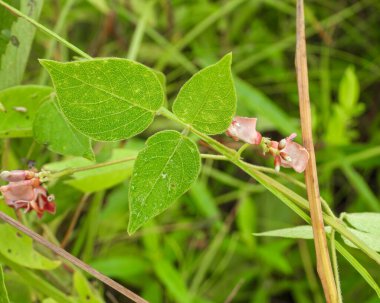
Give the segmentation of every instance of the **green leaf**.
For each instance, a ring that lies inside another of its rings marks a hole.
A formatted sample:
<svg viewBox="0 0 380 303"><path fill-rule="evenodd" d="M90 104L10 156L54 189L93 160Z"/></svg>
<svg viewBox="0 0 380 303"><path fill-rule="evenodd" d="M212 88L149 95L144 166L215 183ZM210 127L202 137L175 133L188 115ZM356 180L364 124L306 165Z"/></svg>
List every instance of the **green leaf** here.
<svg viewBox="0 0 380 303"><path fill-rule="evenodd" d="M140 275L146 272L149 272L150 268L149 264L142 257L138 257L129 255L117 256L111 256L107 256L100 259L91 260L90 265L97 270L110 277L126 281L131 281Z"/></svg>
<svg viewBox="0 0 380 303"><path fill-rule="evenodd" d="M79 301L77 302L84 303L99 303L104 302L95 293L94 289L92 289L90 285L84 276L78 271L77 270L74 274L73 283L74 283L74 287L79 297Z"/></svg>
<svg viewBox="0 0 380 303"><path fill-rule="evenodd" d="M101 12L105 14L109 13L110 9L108 5L106 0L86 0L90 3L95 7Z"/></svg>
<svg viewBox="0 0 380 303"><path fill-rule="evenodd" d="M184 303L188 302L192 302L190 293L189 292L184 281L184 279L180 274L173 266L172 264L167 261L162 259L155 263L154 269L156 274L161 282L165 285L168 290L175 299L175 301Z"/></svg>
<svg viewBox="0 0 380 303"><path fill-rule="evenodd" d="M210 189L204 182L198 181L193 184L189 194L192 198L192 202L202 216L213 219L220 219L221 215L214 197L210 191Z"/></svg>
<svg viewBox="0 0 380 303"><path fill-rule="evenodd" d="M162 86L155 72L143 65L126 59L106 58L66 63L62 63L49 60L40 60L41 64L46 68L52 79L56 90L59 106L64 116L78 131L95 140L106 141L115 141L129 138L138 134L143 131L151 124L157 111L162 105L164 101L164 94Z"/></svg>
<svg viewBox="0 0 380 303"><path fill-rule="evenodd" d="M7 290L5 284L3 270L1 265L0 268L0 303L8 303L10 302L8 296Z"/></svg>
<svg viewBox="0 0 380 303"><path fill-rule="evenodd" d="M231 122L236 110L236 94L231 72L231 64L232 56L231 53L225 56L217 63L205 68L197 73L188 81L184 85L181 89L173 105L173 112L183 121L191 125L198 130L207 134L218 134L223 132L227 129Z"/></svg>
<svg viewBox="0 0 380 303"><path fill-rule="evenodd" d="M11 33L11 28L13 23L17 21L17 17L9 12L5 7L1 6L0 7L0 59L6 51L7 46L10 42L12 34ZM19 9L19 1L17 0L7 0L5 2ZM1 63L0 66L1 68Z"/></svg>
<svg viewBox="0 0 380 303"><path fill-rule="evenodd" d="M242 239L249 248L255 247L255 240L251 235L252 231L255 231L257 224L257 214L256 205L249 195L244 195L241 200L238 207L237 212L236 223L241 235Z"/></svg>
<svg viewBox="0 0 380 303"><path fill-rule="evenodd" d="M311 226L300 226L289 228L274 230L261 233L254 233L255 236L265 236L286 238L309 239L313 239L313 232ZM376 251L380 251L380 240L379 233L375 234L364 232L351 228L348 229L367 245ZM344 241L347 245L352 247L357 248L352 242L347 239L342 237ZM326 233L331 233L331 227L326 225L325 229Z"/></svg>
<svg viewBox="0 0 380 303"><path fill-rule="evenodd" d="M302 226L293 227L275 230L259 233L255 233L252 235L259 236L263 236L276 237L287 238L308 239L313 239L313 235L312 226L306 225ZM331 229L330 227L325 227L326 233L330 233Z"/></svg>
<svg viewBox="0 0 380 303"><path fill-rule="evenodd" d="M357 191L361 198L362 198L363 204L366 203L369 210L376 211L380 211L380 205L379 200L368 184L363 175L358 172L350 163L343 162L340 167L348 180L352 188ZM380 215L373 212L371 217L371 213L363 213L363 215L359 214L359 218L357 219L364 218L360 221L365 221L367 215L370 220L369 224L375 220L380 220ZM375 217L372 220L373 215Z"/></svg>
<svg viewBox="0 0 380 303"><path fill-rule="evenodd" d="M369 247L378 252L380 252L380 239L379 234L378 232L374 234L361 231L351 228L347 228L355 235ZM342 237L344 241L347 245L352 247L357 248L353 243L344 237Z"/></svg>
<svg viewBox="0 0 380 303"><path fill-rule="evenodd" d="M290 240L279 240L259 245L255 250L255 252L258 256L260 258L260 262L270 266L270 267L279 271L284 274L290 275L293 271L293 267L291 263L285 256L286 250L290 245Z"/></svg>
<svg viewBox="0 0 380 303"><path fill-rule="evenodd" d="M57 105L53 100L49 100L40 107L36 115L33 126L34 139L41 144L47 144L49 150L61 154L66 155L81 156L93 160L94 156L91 145L90 139L71 127L64 118Z"/></svg>
<svg viewBox="0 0 380 303"><path fill-rule="evenodd" d="M36 29L33 25L23 18L16 18L7 10L3 7L0 7L0 86L0 90L12 86L20 84L22 80L28 59L32 43ZM6 1L10 4L14 5L18 2L20 2L20 6L16 5L20 8L20 11L33 19L37 20L40 14L43 3L43 1Z"/></svg>
<svg viewBox="0 0 380 303"><path fill-rule="evenodd" d="M200 171L200 155L197 146L189 139L174 131L163 131L154 135L147 140L146 146L139 154L135 163L131 180L129 192L130 210L130 219L128 228L128 232L131 234L150 219L161 213L190 188L195 181Z"/></svg>
<svg viewBox="0 0 380 303"><path fill-rule="evenodd" d="M342 105L346 112L350 113L355 108L359 98L360 89L359 86L359 82L356 76L355 70L353 66L349 66L345 71L344 75L340 82L339 87L339 103Z"/></svg>
<svg viewBox="0 0 380 303"><path fill-rule="evenodd" d="M38 109L42 102L48 99L52 91L51 87L27 85L29 86L18 86L0 91L0 102L3 106L5 110L0 110L0 138L28 137L32 136L32 126Z"/></svg>
<svg viewBox="0 0 380 303"><path fill-rule="evenodd" d="M21 302L32 302L32 298L30 285L27 280L28 279L20 279L20 277L16 272L12 270L8 270L4 276L5 280L5 284L7 289L8 295L10 302L14 303Z"/></svg>
<svg viewBox="0 0 380 303"><path fill-rule="evenodd" d="M348 213L344 214L344 219L345 219L354 227L359 230L370 233L380 236L380 213L373 213L367 212L365 213Z"/></svg>
<svg viewBox="0 0 380 303"><path fill-rule="evenodd" d="M76 173L72 175L73 179L65 181L65 183L85 193L90 193L107 189L112 187L120 183L129 178L132 173L133 161L125 161L127 162L111 165ZM75 157L64 161L50 163L44 166L44 170L55 171L59 171L68 168L81 167L95 164L95 162L82 158ZM124 158L136 156L136 151L127 149L114 149L111 158L107 160L110 161L119 160Z"/></svg>
<svg viewBox="0 0 380 303"><path fill-rule="evenodd" d="M0 253L7 258L12 261L18 264L29 268L46 270L50 270L58 267L61 262L51 260L45 257L33 249L33 243L31 239L10 226L6 224L0 224L0 236L1 242L0 249Z"/></svg>

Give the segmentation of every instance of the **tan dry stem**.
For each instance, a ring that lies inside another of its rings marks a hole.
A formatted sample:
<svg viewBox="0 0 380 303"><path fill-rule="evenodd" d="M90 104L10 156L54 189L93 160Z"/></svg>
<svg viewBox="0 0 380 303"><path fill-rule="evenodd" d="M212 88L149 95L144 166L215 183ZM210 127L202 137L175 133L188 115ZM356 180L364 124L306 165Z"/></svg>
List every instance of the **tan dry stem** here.
<svg viewBox="0 0 380 303"><path fill-rule="evenodd" d="M305 180L309 202L317 261L317 269L323 288L325 296L327 302L332 303L338 302L338 294L330 259L327 241L324 226L320 196L317 171L315 157L312 134L310 102L309 95L308 75L306 45L305 34L304 13L303 0L297 0L297 34L296 57L295 62L296 66L300 113L303 142L304 147L308 150L310 156L305 173Z"/></svg>

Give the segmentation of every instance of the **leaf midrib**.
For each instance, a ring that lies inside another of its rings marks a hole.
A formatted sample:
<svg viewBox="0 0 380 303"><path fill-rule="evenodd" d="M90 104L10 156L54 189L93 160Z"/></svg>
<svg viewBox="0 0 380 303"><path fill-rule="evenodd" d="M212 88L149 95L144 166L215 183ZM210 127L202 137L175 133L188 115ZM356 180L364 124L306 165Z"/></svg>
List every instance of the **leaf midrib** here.
<svg viewBox="0 0 380 303"><path fill-rule="evenodd" d="M151 194L157 183L160 178L159 177L165 169L170 161L173 157L174 155L177 151L179 147L183 141L183 138L181 137L180 136L179 141L174 148L173 152L172 153L168 158L165 164L159 173L157 178L152 186L152 187L144 198L143 202L144 201L145 202ZM138 214L138 216L141 212L141 208ZM170 140L165 140L168 141Z"/></svg>
<svg viewBox="0 0 380 303"><path fill-rule="evenodd" d="M133 106L138 107L142 109L153 113L157 111L159 109L155 110L152 110L144 107L139 104L137 104L128 100L107 90L105 90L97 86L96 86L84 81L83 80L72 75L68 74L48 63L47 62L49 61L45 61L44 64L58 72L70 78L80 81L80 82L93 88L111 96L115 98L123 101Z"/></svg>

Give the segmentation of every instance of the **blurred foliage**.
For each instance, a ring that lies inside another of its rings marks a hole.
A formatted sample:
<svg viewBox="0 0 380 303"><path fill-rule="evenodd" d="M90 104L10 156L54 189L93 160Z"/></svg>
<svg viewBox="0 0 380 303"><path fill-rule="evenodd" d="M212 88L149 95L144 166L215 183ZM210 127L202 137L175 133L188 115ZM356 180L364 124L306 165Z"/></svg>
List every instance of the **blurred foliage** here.
<svg viewBox="0 0 380 303"><path fill-rule="evenodd" d="M59 243L66 237L66 249L101 271L139 293L150 302L248 302L252 303L271 302L323 302L323 295L315 271L314 249L311 241L254 237L252 233L300 225L300 219L274 197L232 165L205 160L198 182L180 201L131 237L127 235L128 215L128 173L120 179L120 169L100 171L111 185L102 187L98 177L94 182L85 173L69 180L60 180L49 189L57 197L58 211L56 217L46 216L41 223L34 215L24 218L25 224L43 232L50 241ZM162 71L167 77L166 87L171 104L180 87L194 72L233 51L233 69L237 90L239 115L258 116L258 129L268 136L279 139L294 131L300 134L297 92L294 64L295 36L295 1L255 0L196 0L192 1L170 0L56 0L45 1L39 21L94 57L129 57ZM322 195L337 213L348 212L379 211L380 179L380 128L379 99L380 61L379 0L305 1L308 43L310 89L313 111L314 135ZM45 279L64 295L76 295L84 301L89 292L91 302L99 302L101 296L107 302L128 302L111 289L78 273L73 276L65 266L45 273L16 267L4 267L5 281L11 302L54 302L44 290L41 280ZM29 138L3 139L1 153L2 169L26 168L30 159L39 168L48 163L74 160L61 157ZM22 84L51 85L46 73L38 63L37 58L70 61L77 57L71 51L37 31ZM376 294L343 258L339 257L343 297L346 302L379 302ZM142 140L159 130L177 127L164 120L156 119L155 123L138 138L119 143L94 143L96 158L101 161L111 158L113 148L126 149L125 153L134 153L141 148ZM366 267L376 280L380 280L380 269L359 251L348 249ZM258 155L257 151L248 150L244 155L245 159L255 164L273 166L268 160ZM236 144L219 135L218 139L236 148ZM77 215L78 219L71 232L67 233L70 224ZM1 30L0 42L7 38L7 31ZM282 179L291 188L300 193L298 188ZM40 252L49 255L45 250L37 247ZM88 189L92 184L96 190Z"/></svg>

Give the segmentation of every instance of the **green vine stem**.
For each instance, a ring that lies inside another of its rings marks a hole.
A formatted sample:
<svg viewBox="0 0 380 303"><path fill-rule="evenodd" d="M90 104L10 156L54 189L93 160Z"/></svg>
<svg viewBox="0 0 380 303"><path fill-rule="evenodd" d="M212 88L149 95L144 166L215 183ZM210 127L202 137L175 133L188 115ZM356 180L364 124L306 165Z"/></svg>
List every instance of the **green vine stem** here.
<svg viewBox="0 0 380 303"><path fill-rule="evenodd" d="M310 208L307 200L286 187L285 186L256 169L250 164L243 161L237 157L237 152L234 150L229 148L212 138L200 132L183 122L175 115L167 109L162 107L160 111L161 114L169 119L178 123L184 127L187 127L201 139L212 147L216 151L220 153L237 166L260 183L271 192L278 196L281 194L281 199L283 202L283 196L287 197L297 205L300 208L310 212ZM380 255L375 251L369 247L362 241L347 229L347 227L338 219L327 214L322 215L326 223L357 246L361 250L380 265Z"/></svg>
<svg viewBox="0 0 380 303"><path fill-rule="evenodd" d="M77 0L67 0L64 5L60 11L58 19L55 26L54 27L53 32L57 33L61 33L64 27L65 22L72 8L76 1ZM53 53L55 48L56 48L57 42L56 40L51 40L48 45L47 47L43 58L48 59L52 58ZM40 76L38 81L40 85L45 85L48 78L48 74L46 70L42 69ZM26 158L29 159L29 157Z"/></svg>
<svg viewBox="0 0 380 303"><path fill-rule="evenodd" d="M60 178L80 172L110 166L136 160L137 156L129 156L131 157L126 157L124 158L111 161L93 164L86 166L70 168L68 168L55 172L51 172L43 171L41 174L41 178L43 179L47 178L47 180L51 180ZM203 154L201 154L201 157L205 159L222 160L228 161L228 160L225 156L221 155Z"/></svg>
<svg viewBox="0 0 380 303"><path fill-rule="evenodd" d="M330 244L331 252L332 264L334 272L334 275L336 282L338 294L338 301L339 303L343 303L341 288L340 283L339 267L338 262L336 251L335 238L335 230L332 229L331 231L330 238Z"/></svg>
<svg viewBox="0 0 380 303"><path fill-rule="evenodd" d="M92 57L80 49L63 38L57 34L53 31L40 24L40 23L26 15L12 6L8 4L2 0L0 0L0 5L1 5L7 9L12 13L18 16L23 18L47 34L63 44L84 58L88 59L92 59Z"/></svg>

